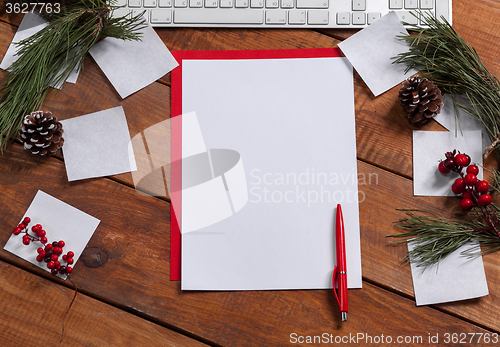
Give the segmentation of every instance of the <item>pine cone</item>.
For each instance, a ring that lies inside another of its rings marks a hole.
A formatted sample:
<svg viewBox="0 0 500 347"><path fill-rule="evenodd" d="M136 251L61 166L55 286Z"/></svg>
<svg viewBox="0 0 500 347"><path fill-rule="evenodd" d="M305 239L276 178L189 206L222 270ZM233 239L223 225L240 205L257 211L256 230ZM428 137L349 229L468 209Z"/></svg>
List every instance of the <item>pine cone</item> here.
<svg viewBox="0 0 500 347"><path fill-rule="evenodd" d="M413 123L420 125L427 123L431 118L436 116L440 111L443 105L443 97L441 92L437 86L427 79L420 80L418 76L416 76L408 79L403 82L398 96L400 100L400 104L403 108L404 115Z"/></svg>
<svg viewBox="0 0 500 347"><path fill-rule="evenodd" d="M64 131L61 124L56 117L51 116L51 112L36 111L28 115L26 115L23 121L22 127L19 132L19 135L25 149L31 152L32 154L42 156L49 155L54 155L58 149L62 147L64 142L62 135Z"/></svg>

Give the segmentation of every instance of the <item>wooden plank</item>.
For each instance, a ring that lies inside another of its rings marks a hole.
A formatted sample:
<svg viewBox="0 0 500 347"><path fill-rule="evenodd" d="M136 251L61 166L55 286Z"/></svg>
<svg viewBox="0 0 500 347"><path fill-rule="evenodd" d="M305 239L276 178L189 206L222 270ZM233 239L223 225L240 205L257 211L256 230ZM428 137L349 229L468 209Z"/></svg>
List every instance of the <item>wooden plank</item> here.
<svg viewBox="0 0 500 347"><path fill-rule="evenodd" d="M405 118L399 105L398 92L400 87L396 86L385 93L375 98L358 75L355 74L356 121L358 157L365 161L412 178L412 159L411 134L412 130L445 130L433 122L421 127L412 126ZM463 2L453 2L453 27L462 38L470 45L476 49L484 64L492 74L500 75L500 62L497 58L500 54L500 44L490 44L500 42L500 32L496 27L496 19L500 14L500 1L488 0L472 4ZM353 30L324 29L322 33L340 40L347 38L357 31Z"/></svg>
<svg viewBox="0 0 500 347"><path fill-rule="evenodd" d="M402 262L403 257L407 254L407 247L403 245L390 245L387 236L400 232L391 225L391 221L395 221L406 216L402 211L396 211L397 208L426 209L438 212L448 218L457 218L452 214L459 209L459 199L451 197L417 197L413 196L412 182L363 163L358 163L358 171L367 175L371 173L373 177L378 177L378 182L372 178L371 184L360 185L358 189L366 193L366 199L360 205L361 237L362 261L363 275L373 281L389 287L394 290L413 297L413 287L409 265ZM492 329L500 331L500 323L497 319L485 320L484 317L496 317L498 301L500 290L494 284L500 282L500 253L496 252L483 257L486 276L489 284L489 295L482 298L455 303L437 305L443 310L476 322L481 322Z"/></svg>
<svg viewBox="0 0 500 347"><path fill-rule="evenodd" d="M10 202L1 208L2 242L7 240L12 225L16 223L28 205L37 189L42 189L104 220L87 250L86 267L82 260L75 268L75 275L85 290L165 322L170 322L179 328L224 344L232 344L243 336L251 336L253 342L265 341L269 345L281 345L300 320L304 326L315 327L318 320L326 325L318 325L328 330L337 315L331 293L325 291L227 293L181 293L178 283L168 282L168 204L155 199L136 196L127 188L104 179L67 183L63 164L52 159L45 161L29 157L16 146L0 159L0 170L4 191L0 193L1 200ZM410 296L413 292L408 267L400 264L405 252L404 247L389 247L385 235L392 233L391 222L401 216L393 210L398 207L417 207L439 209L456 207L454 199L434 198L412 198L411 182L360 162L360 173L379 173L379 184L366 188L367 198L361 205L363 275L369 280ZM358 157L390 170L411 177L411 142L409 138L412 129L397 109L397 89L390 90L393 96L372 98L361 80L356 76L356 97L358 148ZM54 110L68 111L68 117L92 112L123 103L91 60L76 86L65 87L61 93L46 102ZM216 36L212 42L203 30L179 29L179 37L167 35L168 42L177 42L178 49L245 49L245 41L251 42L248 47L282 47L281 43L273 46L271 40L260 43L256 38L270 32L220 30L210 31ZM361 319L354 318L352 331L359 332L364 322L379 324L375 317L387 317L383 312L406 312L414 307L411 302L379 289L372 291L365 285L360 298L353 294ZM490 295L485 298L440 307L499 331L497 290L490 285ZM154 102L150 103L148 98L156 96L148 90L168 95L168 88L154 84L129 105L137 113L130 122L131 133L139 131L161 118ZM424 319L423 328L431 330L437 321L452 319L446 326L437 325L440 333L470 328L462 322L424 307L414 309L415 314L405 317L399 331L404 331L427 315L438 314L433 319ZM487 277L490 283L498 283L498 254L485 257ZM98 251L107 255L107 263L90 262ZM26 266L2 250L1 258ZM284 47L299 47L298 41L285 41ZM292 39L319 47L305 37ZM279 337L267 336L275 334L277 322L281 325ZM287 36L288 30L281 34L273 32L274 38ZM386 324L397 327L400 321L390 320ZM432 123L424 129L439 129ZM325 303L331 303L325 316ZM373 329L374 336L382 330Z"/></svg>
<svg viewBox="0 0 500 347"><path fill-rule="evenodd" d="M0 325L2 332L0 339L3 346L39 346L41 342L57 345L61 339L63 318L74 296L73 290L0 261ZM61 343L84 347L97 346L207 346L206 345L183 335L92 298L79 292L73 304L66 317L64 333Z"/></svg>
<svg viewBox="0 0 500 347"><path fill-rule="evenodd" d="M102 220L84 253L85 260L76 264L73 277L82 289L106 300L124 306L182 330L220 344L231 344L246 335L254 344L281 345L289 334L296 331L298 322L306 329L330 329L337 324L337 309L330 291L209 292L181 292L179 282L169 282L169 203L157 199L139 195L133 190L108 179L97 179L70 183L66 181L63 164L55 159L33 160L18 146L12 146L0 160L0 170L4 188L0 192L0 200L11 202L0 207L1 243L6 243L13 225L18 222L37 190L40 189ZM440 209L447 201L443 198L412 198L410 181L358 161L359 172L368 178L372 174L372 183L359 186L366 196L361 205L361 228L363 273L365 278L408 296L412 296L412 285L408 267L400 263L405 251L404 247L390 247L385 236L394 232L391 222L401 216L393 210L398 207ZM414 308L414 301L366 285L363 290L353 292L353 305L350 323L336 333L359 332L366 322L375 326L381 312L399 310L403 317L384 314L388 326L392 326L399 331L435 331L442 334L450 331L450 326L454 326L454 331L476 331L469 324L426 307ZM473 302L459 303L447 309L498 331L500 323L497 319L485 320L481 315L485 312L491 312L493 318L500 302L495 299L500 289L490 285L490 296ZM499 260L497 254L485 259L489 283L495 283L498 272L491 267ZM1 259L42 272L5 251L0 251ZM94 261L99 253L106 261ZM414 326L414 322L424 319L422 325ZM367 331L374 334L379 330L375 329Z"/></svg>
<svg viewBox="0 0 500 347"><path fill-rule="evenodd" d="M3 60L3 57L9 46L18 28L1 22L0 23L0 36L3 40L0 40L0 55ZM0 16L0 21L2 18L2 16Z"/></svg>
<svg viewBox="0 0 500 347"><path fill-rule="evenodd" d="M118 106L123 106L127 117L130 133L132 137L149 127L170 117L170 89L159 83L155 83L123 100L119 96L89 56L85 61L84 68L76 84L66 83L61 91L52 93L47 97L42 109L52 111L54 115L62 119L70 118ZM411 158L411 141L405 141L415 128L403 117L401 109L398 105L397 87L375 99L356 73L355 75L355 88L358 158L399 173L408 177L412 177ZM236 30L156 29L168 47L176 49L192 49L195 43L197 49L259 49L329 47L336 45L338 41L316 32L300 30L290 32L289 30ZM113 177L131 186L134 184L129 173ZM431 123L424 129L443 129L436 124ZM4 24L0 26L4 32L10 31L10 26ZM167 84L169 77L161 80ZM7 46L0 48L6 50Z"/></svg>
<svg viewBox="0 0 500 347"><path fill-rule="evenodd" d="M5 1L1 1L0 4L0 21L11 24L12 25L16 27L19 26L20 23L24 15L22 14L11 13L7 13L6 10ZM18 28L13 28L14 32Z"/></svg>

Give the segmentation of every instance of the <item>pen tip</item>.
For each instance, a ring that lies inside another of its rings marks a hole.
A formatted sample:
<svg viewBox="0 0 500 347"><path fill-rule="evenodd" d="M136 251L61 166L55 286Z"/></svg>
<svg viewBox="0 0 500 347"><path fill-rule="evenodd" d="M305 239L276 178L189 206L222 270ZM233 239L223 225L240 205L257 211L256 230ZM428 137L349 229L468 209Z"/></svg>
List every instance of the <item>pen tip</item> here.
<svg viewBox="0 0 500 347"><path fill-rule="evenodd" d="M342 315L342 321L347 321L347 312L343 312L341 313Z"/></svg>

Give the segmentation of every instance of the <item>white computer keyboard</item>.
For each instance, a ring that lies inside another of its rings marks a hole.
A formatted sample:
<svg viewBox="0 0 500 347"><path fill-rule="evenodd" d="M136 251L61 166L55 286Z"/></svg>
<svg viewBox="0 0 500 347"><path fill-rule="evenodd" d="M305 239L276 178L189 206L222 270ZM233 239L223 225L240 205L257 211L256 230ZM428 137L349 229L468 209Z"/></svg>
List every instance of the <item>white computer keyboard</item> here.
<svg viewBox="0 0 500 347"><path fill-rule="evenodd" d="M452 24L452 0L117 0L116 5L121 7L115 9L114 15L118 17L130 14L134 16L143 13L145 19L155 27L229 27L274 28L278 27L295 28L361 28L372 23L390 11L395 11L402 21L414 24L421 25L418 19L411 15L410 11L418 9L431 13L439 19L442 15Z"/></svg>

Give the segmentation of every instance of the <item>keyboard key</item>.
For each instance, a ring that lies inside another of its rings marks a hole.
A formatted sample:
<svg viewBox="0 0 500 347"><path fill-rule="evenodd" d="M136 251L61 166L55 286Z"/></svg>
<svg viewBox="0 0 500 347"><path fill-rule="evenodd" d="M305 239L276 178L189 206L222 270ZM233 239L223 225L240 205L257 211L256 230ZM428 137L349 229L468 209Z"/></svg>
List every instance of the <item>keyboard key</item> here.
<svg viewBox="0 0 500 347"><path fill-rule="evenodd" d="M422 12L422 15L423 13L426 17L430 16L433 17L435 16L433 12L434 11L428 10L424 10L420 12ZM422 20L422 17L419 13L419 22L420 24L424 24Z"/></svg>
<svg viewBox="0 0 500 347"><path fill-rule="evenodd" d="M352 14L352 24L355 25L365 25L365 13L356 12Z"/></svg>
<svg viewBox="0 0 500 347"><path fill-rule="evenodd" d="M294 6L294 1L292 0L282 0L281 3L281 7L284 8L293 8Z"/></svg>
<svg viewBox="0 0 500 347"><path fill-rule="evenodd" d="M157 7L157 0L144 0L144 7L151 8Z"/></svg>
<svg viewBox="0 0 500 347"><path fill-rule="evenodd" d="M395 12L398 16L400 20L400 21L405 22L411 24L418 24L418 19L414 16L408 11L395 11Z"/></svg>
<svg viewBox="0 0 500 347"><path fill-rule="evenodd" d="M263 8L264 6L264 0L251 0L251 2L250 3L252 8Z"/></svg>
<svg viewBox="0 0 500 347"><path fill-rule="evenodd" d="M189 7L194 8L199 8L203 7L203 0L190 0Z"/></svg>
<svg viewBox="0 0 500 347"><path fill-rule="evenodd" d="M270 11L266 11L266 24L286 24L287 11L285 10L268 10Z"/></svg>
<svg viewBox="0 0 500 347"><path fill-rule="evenodd" d="M174 0L174 6L177 7L187 7L187 1L189 0Z"/></svg>
<svg viewBox="0 0 500 347"><path fill-rule="evenodd" d="M381 13L377 13L373 12L367 14L367 23L370 24L371 24L376 21L376 20L381 18Z"/></svg>
<svg viewBox="0 0 500 347"><path fill-rule="evenodd" d="M416 9L418 4L418 0L405 0L405 9Z"/></svg>
<svg viewBox="0 0 500 347"><path fill-rule="evenodd" d="M355 11L365 11L366 9L366 0L353 0L352 3L352 10Z"/></svg>
<svg viewBox="0 0 500 347"><path fill-rule="evenodd" d="M129 2L128 6L131 7L141 7L142 5L142 0L129 0Z"/></svg>
<svg viewBox="0 0 500 347"><path fill-rule="evenodd" d="M423 9L433 9L433 0L420 0L420 8Z"/></svg>
<svg viewBox="0 0 500 347"><path fill-rule="evenodd" d="M337 24L340 25L346 25L350 24L350 14L347 12L343 12L341 13L337 13Z"/></svg>
<svg viewBox="0 0 500 347"><path fill-rule="evenodd" d="M151 23L154 24L158 23L159 24L167 24L171 23L172 18L171 17L171 10L169 9L153 9L155 10L151 10Z"/></svg>
<svg viewBox="0 0 500 347"><path fill-rule="evenodd" d="M392 9L402 9L403 7L403 0L389 0L389 8Z"/></svg>
<svg viewBox="0 0 500 347"><path fill-rule="evenodd" d="M218 7L218 0L205 0L205 7L208 8L214 8Z"/></svg>
<svg viewBox="0 0 500 347"><path fill-rule="evenodd" d="M278 0L266 0L266 8L278 8L279 2Z"/></svg>
<svg viewBox="0 0 500 347"><path fill-rule="evenodd" d="M183 24L194 24L198 23L203 24L263 24L264 10L250 10L248 11L224 9L174 9L174 23Z"/></svg>
<svg viewBox="0 0 500 347"><path fill-rule="evenodd" d="M297 8L301 9L304 8L313 8L322 9L320 8L327 9L328 7L328 0L297 0Z"/></svg>
<svg viewBox="0 0 500 347"><path fill-rule="evenodd" d="M290 10L289 13L289 24L305 24L306 22L306 11L304 10Z"/></svg>
<svg viewBox="0 0 500 347"><path fill-rule="evenodd" d="M248 1L250 0L236 0L236 6L234 7L239 8L247 8L248 6Z"/></svg>
<svg viewBox="0 0 500 347"><path fill-rule="evenodd" d="M113 11L113 17L116 18L124 17L128 15L130 15L130 10L129 10L125 8L118 8Z"/></svg>
<svg viewBox="0 0 500 347"><path fill-rule="evenodd" d="M168 7L172 7L172 0L159 0L159 7L163 7L166 8Z"/></svg>
<svg viewBox="0 0 500 347"><path fill-rule="evenodd" d="M329 11L311 10L309 11L308 12L308 24L319 25L327 25L329 21L328 12Z"/></svg>
<svg viewBox="0 0 500 347"><path fill-rule="evenodd" d="M435 3L435 7L436 15L435 13L436 18L441 18L441 16L443 16L449 20L447 21L450 21L452 17L452 6L451 1L439 1Z"/></svg>
<svg viewBox="0 0 500 347"><path fill-rule="evenodd" d="M232 8L233 6L233 0L220 0L220 7L223 8Z"/></svg>
<svg viewBox="0 0 500 347"><path fill-rule="evenodd" d="M122 6L126 6L127 4L127 0L117 0L115 4L116 7Z"/></svg>
<svg viewBox="0 0 500 347"><path fill-rule="evenodd" d="M132 17L136 17L142 15L143 18L147 21L149 21L149 14L147 10L146 11L142 9L132 9L131 14Z"/></svg>

